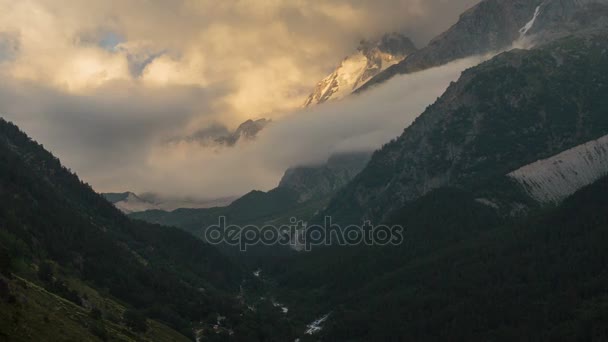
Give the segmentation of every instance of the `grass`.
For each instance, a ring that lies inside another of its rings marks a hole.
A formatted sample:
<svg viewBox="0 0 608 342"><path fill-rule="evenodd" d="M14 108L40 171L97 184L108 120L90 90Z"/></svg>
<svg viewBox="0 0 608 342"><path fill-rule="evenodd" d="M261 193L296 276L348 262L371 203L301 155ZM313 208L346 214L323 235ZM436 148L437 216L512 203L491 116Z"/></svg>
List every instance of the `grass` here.
<svg viewBox="0 0 608 342"><path fill-rule="evenodd" d="M0 341L132 341L189 341L189 339L159 322L149 321L149 330L145 333L137 333L130 330L119 321L125 308L121 305L110 299L102 297L94 290L75 280L70 280L70 285L77 289L81 293L85 293L90 302L101 309L103 313L103 318L97 319L93 318L88 310L62 298L29 281L19 277L10 280L4 279L9 285L10 291L15 300L0 300Z"/></svg>

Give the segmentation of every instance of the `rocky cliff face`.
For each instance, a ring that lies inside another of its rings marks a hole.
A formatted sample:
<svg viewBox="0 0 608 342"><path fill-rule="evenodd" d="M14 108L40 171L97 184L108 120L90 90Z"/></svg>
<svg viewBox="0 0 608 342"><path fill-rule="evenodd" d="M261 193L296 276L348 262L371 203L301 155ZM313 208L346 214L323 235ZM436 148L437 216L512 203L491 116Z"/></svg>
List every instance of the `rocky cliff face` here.
<svg viewBox="0 0 608 342"><path fill-rule="evenodd" d="M452 84L441 98L431 106L397 139L374 154L369 164L344 191L337 195L324 213L342 221L366 218L377 222L386 219L390 213L433 189L446 186L476 187L542 158L546 158L583 143L600 137L608 133L608 117L605 112L606 104L605 95L608 90L608 35L600 33L572 36L532 50L515 50L501 54L490 61L464 72L459 81Z"/></svg>
<svg viewBox="0 0 608 342"><path fill-rule="evenodd" d="M409 38L397 33L392 33L385 35L378 40L374 41L362 41L356 53L345 58L337 68L329 75L317 84L314 90L308 97L304 105L305 107L325 102L329 100L339 99L351 93L373 77L390 66L400 62L410 54L416 50L414 45Z"/></svg>

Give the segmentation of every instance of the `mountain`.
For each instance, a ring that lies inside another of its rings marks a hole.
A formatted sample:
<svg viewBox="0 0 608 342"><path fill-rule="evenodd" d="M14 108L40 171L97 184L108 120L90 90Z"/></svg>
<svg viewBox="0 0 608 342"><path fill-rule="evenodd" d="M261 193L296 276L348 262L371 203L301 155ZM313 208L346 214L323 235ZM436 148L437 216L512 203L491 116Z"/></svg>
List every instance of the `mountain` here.
<svg viewBox="0 0 608 342"><path fill-rule="evenodd" d="M467 71L399 137L376 152L353 181L334 196L326 210L316 217L331 215L335 224L359 223L363 219L404 227L406 236L401 246L323 246L306 253L285 256L263 266L262 271L277 282L278 297L299 319L310 322L308 340L349 341L388 340L443 341L546 340L603 340L608 334L605 323L608 316L605 285L608 266L604 245L608 242L608 202L605 195L608 190L608 122L606 94L608 85L608 36L605 30L586 29L527 50L511 50Z"/></svg>
<svg viewBox="0 0 608 342"><path fill-rule="evenodd" d="M289 223L289 218L294 217L306 221L323 209L330 197L356 176L369 160L371 154L364 152L355 152L337 154L330 157L327 162L321 165L293 167L287 170L277 187L267 192L253 191L234 201L229 206L204 209L178 209L171 212L156 210L132 213L130 217L150 222L181 228L201 237L205 227L217 223L220 216L225 216L228 223L245 225L254 224L261 226L265 224L272 224L277 225Z"/></svg>
<svg viewBox="0 0 608 342"><path fill-rule="evenodd" d="M608 40L603 30L572 35L530 50L514 50L500 54L491 60L464 72L458 81L451 84L444 94L408 127L401 136L375 153L367 166L346 188L336 195L323 214L345 221L368 219L378 222L387 219L394 210L434 189L446 186L454 186L472 189L496 180L528 164L553 156L566 150L602 137L608 134L608 118L605 114L606 102L604 94L608 91L608 48Z"/></svg>
<svg viewBox="0 0 608 342"><path fill-rule="evenodd" d="M169 198L149 193L138 195L132 192L125 192L123 193L101 193L105 198L123 212L127 214L136 212L140 212L150 210L163 210L170 211L181 208L208 208L220 206L228 206L235 198L230 197L207 200L203 200L187 198Z"/></svg>
<svg viewBox="0 0 608 342"><path fill-rule="evenodd" d="M408 38L398 33L384 34L380 39L371 41L362 41L355 53L345 58L334 71L318 83L313 91L308 97L305 102L304 107L319 104L331 100L339 99L350 94L364 84L373 77L389 67L401 61L416 50L412 41Z"/></svg>
<svg viewBox="0 0 608 342"><path fill-rule="evenodd" d="M406 74L442 65L455 60L475 55L501 51L521 44L528 45L539 44L569 35L582 29L590 29L594 27L605 27L608 0L484 0L461 15L457 23L449 29L435 38L425 47L411 54L408 58L380 73L357 90L362 91L387 80L398 74Z"/></svg>
<svg viewBox="0 0 608 342"><path fill-rule="evenodd" d="M159 209L158 205L152 202L147 201L141 198L134 193L130 192L126 192L124 193L106 193L102 194L105 198L113 204L124 213L136 212L155 209Z"/></svg>
<svg viewBox="0 0 608 342"><path fill-rule="evenodd" d="M232 332L237 337L250 335L252 326L264 326L260 320L269 319L276 323L284 318L279 309L265 312L263 317L248 310L242 294L255 279L216 249L180 230L131 220L67 169L51 154L12 124L0 119L0 254L1 258L0 293L0 336L18 340L91 340L108 339L125 341L134 340L173 341ZM277 338L274 332L258 330L255 340L272 338L288 339L290 332ZM218 314L226 318L220 329L207 329L216 325Z"/></svg>

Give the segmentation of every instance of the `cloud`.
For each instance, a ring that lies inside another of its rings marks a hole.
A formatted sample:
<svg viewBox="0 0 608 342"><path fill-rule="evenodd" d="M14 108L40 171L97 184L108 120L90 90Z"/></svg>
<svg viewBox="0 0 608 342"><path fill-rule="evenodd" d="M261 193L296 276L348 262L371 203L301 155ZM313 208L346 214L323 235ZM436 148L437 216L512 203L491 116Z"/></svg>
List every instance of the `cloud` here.
<svg viewBox="0 0 608 342"><path fill-rule="evenodd" d="M317 1L283 0L196 1L192 0L93 0L84 2L76 0L0 0L0 92L0 113L20 126L100 191L148 191L206 197L241 194L253 188L266 189L274 187L285 168L297 164L323 160L332 151L375 148L392 138L441 93L449 81L455 79L463 65L457 63L447 68L401 78L362 96L304 111L298 110L313 86L363 39L391 31L404 31L420 45L455 22L458 14L479 0L380 0L376 1L350 0ZM273 123L260 133L255 142L237 144L231 148L207 149L194 139L166 143L175 137L192 137L214 123L232 133L244 120L262 117L273 119Z"/></svg>
<svg viewBox="0 0 608 342"><path fill-rule="evenodd" d="M198 103L201 98L217 96L202 91L195 87L185 87L171 90L154 88L130 89L128 85L117 83L92 95L75 95L36 85L30 82L18 81L0 84L0 113L8 119L14 121L53 152L65 163L100 191L116 191L155 192L169 196L188 196L196 198L212 198L242 194L254 189L267 190L276 186L284 171L294 165L314 164L323 161L335 152L373 150L397 136L467 68L475 65L487 57L474 57L422 72L395 77L382 85L360 95L295 112L275 121L260 132L255 140L243 140L231 147L203 148L197 139L174 140L192 118L205 111ZM209 126L217 128L211 133L227 133L227 128L220 126ZM192 137L202 133L194 130Z"/></svg>
<svg viewBox="0 0 608 342"><path fill-rule="evenodd" d="M442 93L452 81L456 81L462 71L490 57L484 56L460 60L444 66L409 75L398 76L371 91L336 102L326 104L292 114L275 122L260 133L255 143L238 145L221 153L210 153L186 142L171 147L173 154L167 146L159 146L154 154L166 156L162 159L150 159L155 167L163 168L167 173L178 172L176 168L190 170L204 169L204 180L192 178L184 181L184 185L200 184L200 189L205 189L208 194L219 195L239 194L254 189L267 190L275 186L285 170L290 166L312 164L324 161L332 154L338 152L374 150L396 137ZM177 187L172 189L182 193L189 190L174 183Z"/></svg>
<svg viewBox="0 0 608 342"><path fill-rule="evenodd" d="M265 116L274 117L298 106L318 80L356 47L358 41L395 30L404 31L421 45L456 21L458 14L479 0L381 0L377 1L349 0L315 1L293 0L241 0L237 1L193 0L93 0L84 2L77 0L0 0L0 54L6 55L6 32L19 34L18 52L10 45L13 60L10 66L3 66L14 78L31 80L72 92L92 89L116 80L138 81L159 86L187 85L232 87L233 91L217 99L228 112L217 113L223 123L234 126L248 118Z"/></svg>
<svg viewBox="0 0 608 342"><path fill-rule="evenodd" d="M204 99L216 96L213 92L194 87L176 87L169 89L134 87L127 83L114 82L91 93L71 94L28 81L5 79L0 85L0 115L16 123L25 131L51 151L86 180L91 182L100 190L110 187L116 181L117 187L130 188L129 182L148 172L146 165L150 146L162 143L172 136L180 134L188 123L207 111Z"/></svg>

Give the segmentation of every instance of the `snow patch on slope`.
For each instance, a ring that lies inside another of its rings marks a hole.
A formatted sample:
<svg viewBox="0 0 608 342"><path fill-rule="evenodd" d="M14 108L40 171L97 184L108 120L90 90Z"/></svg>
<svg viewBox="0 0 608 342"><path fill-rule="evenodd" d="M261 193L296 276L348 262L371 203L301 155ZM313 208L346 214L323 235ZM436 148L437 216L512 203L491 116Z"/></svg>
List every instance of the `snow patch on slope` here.
<svg viewBox="0 0 608 342"><path fill-rule="evenodd" d="M277 302L274 300L272 300L272 302L273 306L281 309L281 311L283 314L287 314L289 311L288 307L281 303Z"/></svg>
<svg viewBox="0 0 608 342"><path fill-rule="evenodd" d="M316 334L322 330L322 324L329 318L330 314L331 313L329 313L307 325L307 329L304 334L311 335Z"/></svg>
<svg viewBox="0 0 608 342"><path fill-rule="evenodd" d="M542 203L557 203L584 187L608 175L608 135L596 140L580 145L549 158L537 161L512 172L507 175L516 180L528 193L531 197Z"/></svg>

